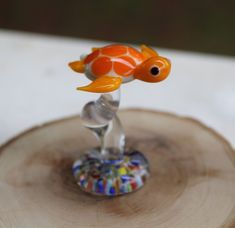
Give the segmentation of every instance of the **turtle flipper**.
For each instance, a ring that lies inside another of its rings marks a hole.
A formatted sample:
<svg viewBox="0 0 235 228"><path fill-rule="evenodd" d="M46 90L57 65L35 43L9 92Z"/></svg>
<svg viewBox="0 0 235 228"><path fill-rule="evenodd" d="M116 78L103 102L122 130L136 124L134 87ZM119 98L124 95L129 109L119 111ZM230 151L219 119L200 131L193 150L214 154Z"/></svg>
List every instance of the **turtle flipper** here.
<svg viewBox="0 0 235 228"><path fill-rule="evenodd" d="M91 49L92 51L93 52L100 49L101 48L95 47L94 47Z"/></svg>
<svg viewBox="0 0 235 228"><path fill-rule="evenodd" d="M140 48L142 53L145 57L145 58L149 59L147 58L158 56L158 53L153 49L145 45L141 45Z"/></svg>
<svg viewBox="0 0 235 228"><path fill-rule="evenodd" d="M101 76L88 85L83 87L79 87L76 89L80 90L97 93L104 93L113 91L119 88L122 82L122 80L120 77L102 76Z"/></svg>
<svg viewBox="0 0 235 228"><path fill-rule="evenodd" d="M70 68L76 72L80 73L84 73L85 71L85 65L83 61L75 61L70 63L69 64Z"/></svg>

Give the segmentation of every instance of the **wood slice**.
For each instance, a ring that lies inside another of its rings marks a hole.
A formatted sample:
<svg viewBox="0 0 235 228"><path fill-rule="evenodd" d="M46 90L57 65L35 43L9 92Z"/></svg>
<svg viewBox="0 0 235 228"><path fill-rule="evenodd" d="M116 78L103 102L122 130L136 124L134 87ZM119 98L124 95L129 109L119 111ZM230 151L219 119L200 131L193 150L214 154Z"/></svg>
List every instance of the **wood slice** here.
<svg viewBox="0 0 235 228"><path fill-rule="evenodd" d="M68 227L107 227L124 228L145 227L194 228L235 227L235 153L227 141L212 130L192 119L184 118L171 114L136 109L121 111L119 115L127 136L127 145L143 152L150 162L151 176L144 187L136 192L128 195L113 198L92 196L81 191L76 184L71 171L71 166L74 160L86 149L97 145L97 141L90 131L83 128L79 117L74 117L53 122L30 130L20 135L0 148L0 227L35 228L40 227Z"/></svg>

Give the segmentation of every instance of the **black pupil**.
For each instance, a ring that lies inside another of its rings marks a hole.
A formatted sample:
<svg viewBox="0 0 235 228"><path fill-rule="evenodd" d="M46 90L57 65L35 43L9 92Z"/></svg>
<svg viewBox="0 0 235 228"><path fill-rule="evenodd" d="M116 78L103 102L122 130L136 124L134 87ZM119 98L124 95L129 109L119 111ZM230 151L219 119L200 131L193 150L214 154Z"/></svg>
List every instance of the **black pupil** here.
<svg viewBox="0 0 235 228"><path fill-rule="evenodd" d="M157 67L152 67L151 69L151 73L152 75L156 75L159 74L159 68Z"/></svg>

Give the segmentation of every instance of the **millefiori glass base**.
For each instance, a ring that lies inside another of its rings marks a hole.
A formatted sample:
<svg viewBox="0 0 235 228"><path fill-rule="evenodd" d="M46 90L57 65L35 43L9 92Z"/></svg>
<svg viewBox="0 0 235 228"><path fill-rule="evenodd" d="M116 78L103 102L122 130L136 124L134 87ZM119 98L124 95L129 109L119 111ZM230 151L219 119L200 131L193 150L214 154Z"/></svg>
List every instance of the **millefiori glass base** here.
<svg viewBox="0 0 235 228"><path fill-rule="evenodd" d="M109 157L103 158L100 155L100 149L95 149L86 153L77 160L73 165L73 174L77 182L81 189L92 194L112 196L120 195L132 192L142 187L146 180L149 175L149 170L148 163L146 159L143 154L137 151L127 152L121 155L116 153L111 149L108 150Z"/></svg>

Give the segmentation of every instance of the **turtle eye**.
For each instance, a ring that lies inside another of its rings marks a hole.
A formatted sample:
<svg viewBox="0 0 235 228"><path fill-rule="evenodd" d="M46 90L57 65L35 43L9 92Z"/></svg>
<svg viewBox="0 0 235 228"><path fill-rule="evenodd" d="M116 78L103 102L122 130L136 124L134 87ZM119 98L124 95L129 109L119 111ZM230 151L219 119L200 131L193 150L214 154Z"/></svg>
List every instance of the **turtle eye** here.
<svg viewBox="0 0 235 228"><path fill-rule="evenodd" d="M156 76L160 73L160 69L156 66L155 66L150 69L150 73L154 76Z"/></svg>

